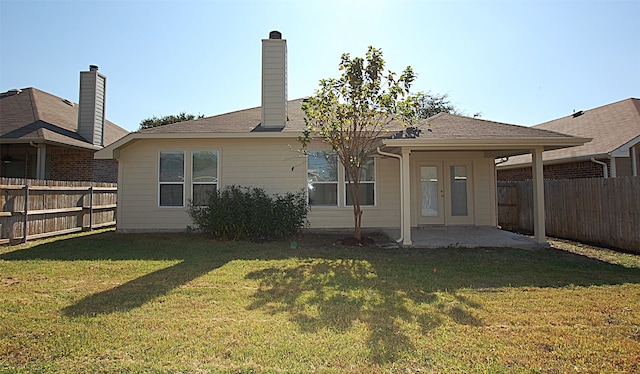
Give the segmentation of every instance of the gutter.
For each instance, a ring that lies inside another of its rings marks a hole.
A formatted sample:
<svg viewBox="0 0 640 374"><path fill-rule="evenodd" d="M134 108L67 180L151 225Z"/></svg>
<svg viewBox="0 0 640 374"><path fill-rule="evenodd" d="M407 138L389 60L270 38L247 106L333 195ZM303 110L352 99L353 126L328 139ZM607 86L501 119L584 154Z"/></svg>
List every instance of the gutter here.
<svg viewBox="0 0 640 374"><path fill-rule="evenodd" d="M398 243L402 243L404 240L403 230L404 226L404 203L403 205L404 197L404 188L403 190L404 179L402 167L402 156L395 154L381 151L380 147L377 147L377 153L381 155L395 158L399 160L400 164L400 196L401 200L400 209L400 238L395 241Z"/></svg>
<svg viewBox="0 0 640 374"><path fill-rule="evenodd" d="M608 178L608 168L606 163L596 160L595 157L591 157L590 161L594 163L602 165L603 167L604 178Z"/></svg>

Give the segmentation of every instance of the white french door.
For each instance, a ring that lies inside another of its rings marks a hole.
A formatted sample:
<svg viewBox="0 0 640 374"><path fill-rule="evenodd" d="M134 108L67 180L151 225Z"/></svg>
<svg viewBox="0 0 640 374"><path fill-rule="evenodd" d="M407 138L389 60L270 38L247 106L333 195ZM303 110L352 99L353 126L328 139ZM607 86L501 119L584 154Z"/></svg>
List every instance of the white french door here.
<svg viewBox="0 0 640 374"><path fill-rule="evenodd" d="M473 224L474 220L473 214L472 191L472 165L470 161L442 161L436 162L420 163L418 172L419 178L418 190L419 198L418 225L442 225Z"/></svg>

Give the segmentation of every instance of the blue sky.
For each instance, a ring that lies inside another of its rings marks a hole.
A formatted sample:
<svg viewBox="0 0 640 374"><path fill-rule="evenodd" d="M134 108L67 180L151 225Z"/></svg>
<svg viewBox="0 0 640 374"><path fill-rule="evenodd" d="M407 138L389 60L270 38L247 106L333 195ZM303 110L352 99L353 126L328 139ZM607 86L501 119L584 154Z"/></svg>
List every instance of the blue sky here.
<svg viewBox="0 0 640 374"><path fill-rule="evenodd" d="M382 49L389 69L399 72L410 64L418 75L414 90L449 95L454 104L469 115L480 111L484 119L529 126L571 114L573 110L584 110L640 95L640 0L567 1L373 1L255 1L60 1L0 0L0 93L15 88L33 87L78 102L79 73L95 63L107 77L107 118L133 132L144 118L185 112L209 116L260 105L260 64L261 42L273 30L281 31L288 44L289 99L312 95L321 78L337 77L339 57L344 52L363 57L369 44Z"/></svg>

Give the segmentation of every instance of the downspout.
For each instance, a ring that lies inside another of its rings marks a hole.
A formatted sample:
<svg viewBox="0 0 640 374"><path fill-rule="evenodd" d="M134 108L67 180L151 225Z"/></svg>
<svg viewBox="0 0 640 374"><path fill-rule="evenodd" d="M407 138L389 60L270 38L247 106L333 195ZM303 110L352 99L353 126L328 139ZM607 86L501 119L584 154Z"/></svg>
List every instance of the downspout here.
<svg viewBox="0 0 640 374"><path fill-rule="evenodd" d="M377 151L379 155L386 156L396 158L399 160L400 164L399 171L400 169L400 196L401 200L400 209L400 238L395 242L402 243L404 239L403 231L404 225L404 206L402 202L404 198L403 193L404 192L403 187L404 180L403 176L402 165L402 156L395 154L381 151L380 147L377 147Z"/></svg>
<svg viewBox="0 0 640 374"><path fill-rule="evenodd" d="M37 168L36 179L41 179L41 180L45 179L45 174L46 152L46 144L37 144L32 141L31 140L30 145L37 148Z"/></svg>
<svg viewBox="0 0 640 374"><path fill-rule="evenodd" d="M606 163L596 160L595 157L591 157L590 161L591 160L594 163L602 165L603 167L604 178L608 178L608 168Z"/></svg>

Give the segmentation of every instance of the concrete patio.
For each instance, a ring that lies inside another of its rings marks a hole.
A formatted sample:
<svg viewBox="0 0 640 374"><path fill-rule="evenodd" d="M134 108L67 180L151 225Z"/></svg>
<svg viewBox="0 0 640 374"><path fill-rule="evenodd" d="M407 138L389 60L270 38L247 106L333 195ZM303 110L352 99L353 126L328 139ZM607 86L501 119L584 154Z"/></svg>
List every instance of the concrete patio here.
<svg viewBox="0 0 640 374"><path fill-rule="evenodd" d="M536 243L533 238L507 231L489 227L430 227L428 228L412 228L411 233L412 245L409 247L418 248L435 248L458 247L470 248L487 247L504 247L526 249L537 249L546 248L547 246ZM383 231L388 237L394 241L400 238L400 229L387 229Z"/></svg>

